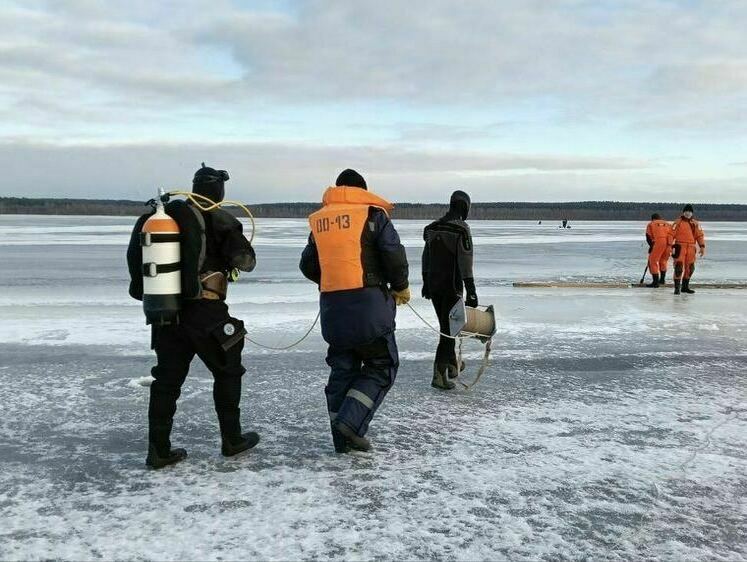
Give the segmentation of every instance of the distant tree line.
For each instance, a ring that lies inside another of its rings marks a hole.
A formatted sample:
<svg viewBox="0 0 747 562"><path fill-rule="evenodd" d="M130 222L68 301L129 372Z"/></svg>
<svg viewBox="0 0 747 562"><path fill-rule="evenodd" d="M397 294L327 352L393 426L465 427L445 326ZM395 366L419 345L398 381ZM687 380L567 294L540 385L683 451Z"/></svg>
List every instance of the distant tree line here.
<svg viewBox="0 0 747 562"><path fill-rule="evenodd" d="M546 203L514 202L474 203L469 214L472 219L559 221L564 219L571 220L650 220L652 213L659 213L664 219L673 219L680 215L685 203L615 202L617 201L585 201L581 202L556 202ZM747 221L747 205L729 204L695 204L696 216L702 220L723 221ZM404 218L427 219L443 215L448 209L447 205L402 203L397 205L394 215Z"/></svg>
<svg viewBox="0 0 747 562"><path fill-rule="evenodd" d="M598 201L551 203L510 202L480 203L473 204L470 217L474 219L554 221L566 220L648 220L654 212L659 212L665 220L678 217L685 203L653 203ZM0 214L89 215L137 216L147 211L144 202L125 200L57 199L0 197ZM304 218L320 207L320 203L295 202L249 205L253 213L257 218ZM729 204L695 204L696 216L702 220L721 221L747 221L747 205ZM449 206L438 204L398 203L393 213L394 218L430 220L442 216ZM228 209L239 215L238 209Z"/></svg>
<svg viewBox="0 0 747 562"><path fill-rule="evenodd" d="M53 215L86 215L129 216L143 214L147 209L143 202L124 200L88 199L61 199L0 197L0 214L30 214Z"/></svg>

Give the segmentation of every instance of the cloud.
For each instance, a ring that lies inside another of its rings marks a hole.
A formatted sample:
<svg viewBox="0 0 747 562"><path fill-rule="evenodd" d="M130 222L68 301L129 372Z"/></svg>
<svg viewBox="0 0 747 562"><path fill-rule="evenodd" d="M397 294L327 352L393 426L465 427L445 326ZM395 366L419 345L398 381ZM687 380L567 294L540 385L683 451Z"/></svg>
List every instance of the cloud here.
<svg viewBox="0 0 747 562"><path fill-rule="evenodd" d="M374 3L353 3L343 0L313 0L300 3L296 13L271 18L216 16L214 23L195 35L198 40L225 47L247 71L244 81L247 88L274 96L331 99L393 99L416 102L498 104L515 95L574 99L591 108L599 102L633 107L642 102L660 107L695 89L700 94L745 93L745 81L733 78L735 69L741 73L746 54L741 30L747 7L742 1L714 4L654 1L609 3L519 1L497 3L491 0L473 0L458 8L448 0L412 0L404 10L399 0L381 0ZM732 76L720 89L711 80L724 74Z"/></svg>
<svg viewBox="0 0 747 562"><path fill-rule="evenodd" d="M516 123L498 123L487 123L479 126L469 125L448 125L437 123L398 123L393 126L399 141L406 143L437 143L441 145L457 143L467 141L493 139L507 136Z"/></svg>
<svg viewBox="0 0 747 562"><path fill-rule="evenodd" d="M743 0L687 1L469 0L458 5L449 0L351 2L344 0L239 3L228 0L186 0L177 5L143 0L103 3L90 0L23 0L0 7L0 141L0 157L7 167L2 192L49 194L150 193L154 182L182 182L202 159L221 160L269 199L310 198L342 166L353 165L367 171L384 189L438 199L451 184L474 186L485 200L511 193L521 198L589 198L593 193L650 198L669 189L702 189L679 179L687 173L673 168L672 155L690 159L681 170L696 170L723 193L744 200L729 162L739 160L738 148L747 133L747 42L743 40L747 6Z"/></svg>
<svg viewBox="0 0 747 562"><path fill-rule="evenodd" d="M243 8L226 1L191 0L168 12L156 2L108 3L105 10L95 2L73 1L6 10L0 13L0 23L9 33L0 42L4 81L12 87L25 80L35 89L46 81L50 95L60 83L69 92L71 84L102 97L131 98L150 105L216 103L239 107L260 100L291 104L340 103L362 100L389 101L411 106L418 104L496 108L522 101L557 107L560 112L604 114L615 111L650 112L681 112L701 109L720 100L744 100L747 93L747 49L742 37L747 5L739 0L725 0L719 3L654 1L609 3L471 0L458 8L449 0L412 0L405 10L399 0L355 3L344 0L302 0L283 10Z"/></svg>

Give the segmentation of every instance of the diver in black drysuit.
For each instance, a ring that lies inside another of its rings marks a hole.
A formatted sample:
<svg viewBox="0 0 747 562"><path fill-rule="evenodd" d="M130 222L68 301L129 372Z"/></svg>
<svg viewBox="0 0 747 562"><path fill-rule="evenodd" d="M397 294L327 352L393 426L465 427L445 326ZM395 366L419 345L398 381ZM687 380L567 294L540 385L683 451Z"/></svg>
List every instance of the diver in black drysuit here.
<svg viewBox="0 0 747 562"><path fill-rule="evenodd" d="M189 269L186 256L204 253L204 261L194 266L196 294L186 296L184 280L182 286L181 308L177 322L152 324L152 346L157 356L157 365L153 367L148 414L149 426L149 448L146 463L150 468L160 468L187 458L186 451L180 448L171 449L170 435L181 389L195 354L203 361L214 376L213 397L220 428L223 455L232 456L253 447L260 439L255 432L242 433L240 419L241 379L246 370L241 361L245 330L242 320L231 317L225 302L228 278L233 269L251 272L256 264L255 251L243 234L241 222L222 208L200 212L204 221L205 244L203 249L184 246L201 240L200 225L182 221L169 207L175 203L180 203L182 211L188 205L174 201L165 208L179 223L182 241L182 268ZM228 178L227 172L207 167L203 166L194 175L193 192L217 203L224 199L224 183ZM128 254L133 282L130 292L133 297L138 298L137 289L133 292L133 285L137 285L137 254L140 250L138 236L146 215L135 226ZM198 199L200 205L207 206L207 202ZM194 213L189 209L185 210L188 217ZM142 299L142 284L138 288Z"/></svg>
<svg viewBox="0 0 747 562"><path fill-rule="evenodd" d="M428 225L424 230L425 247L422 258L423 285L422 296L431 300L439 321L439 328L442 333L450 333L449 312L466 291L465 305L476 308L478 302L473 273L473 247L470 229L466 222L471 204L469 195L462 191L456 191L451 195L449 212L440 219ZM455 340L440 336L435 359L432 386L447 390L452 389L456 386L449 379L454 378L463 370L464 365L458 365L455 350Z"/></svg>

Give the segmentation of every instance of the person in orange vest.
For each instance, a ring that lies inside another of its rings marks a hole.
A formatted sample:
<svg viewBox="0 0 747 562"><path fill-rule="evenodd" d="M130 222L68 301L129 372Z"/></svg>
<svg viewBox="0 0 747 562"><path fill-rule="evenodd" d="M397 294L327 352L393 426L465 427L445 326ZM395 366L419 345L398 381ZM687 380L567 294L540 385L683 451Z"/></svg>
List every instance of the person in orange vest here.
<svg viewBox="0 0 747 562"><path fill-rule="evenodd" d="M323 195L323 207L309 216L311 232L300 262L300 268L305 277L318 284L320 292L320 318L323 338L329 345L326 361L331 370L325 391L335 451L339 453L355 450L369 450L371 446L366 434L373 416L394 382L399 364L395 333L396 306L407 304L410 299L408 276L409 268L404 248L388 214L394 206L388 201L368 191L364 178L354 170L348 169L340 174L334 187L329 187Z"/></svg>
<svg viewBox="0 0 747 562"><path fill-rule="evenodd" d="M649 255L648 259L649 271L652 277L652 282L645 286L655 288L665 285L667 266L670 255L673 242L672 226L669 222L662 220L658 213L654 213L646 229L646 238L649 248Z"/></svg>
<svg viewBox="0 0 747 562"><path fill-rule="evenodd" d="M695 269L696 255L696 243L699 248L699 253L701 257L705 256L705 238L704 233L699 223L694 217L694 212L692 204L687 204L683 209L682 215L674 222L673 227L674 247L673 254L675 269L675 285L674 294L686 293L692 294L696 292L688 286Z"/></svg>

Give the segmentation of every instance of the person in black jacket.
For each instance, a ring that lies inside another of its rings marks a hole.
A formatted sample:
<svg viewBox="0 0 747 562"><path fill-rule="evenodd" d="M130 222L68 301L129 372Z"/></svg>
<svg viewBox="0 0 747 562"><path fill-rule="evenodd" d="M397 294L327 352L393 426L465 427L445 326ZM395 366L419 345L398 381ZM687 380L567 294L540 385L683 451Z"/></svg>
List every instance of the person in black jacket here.
<svg viewBox="0 0 747 562"><path fill-rule="evenodd" d="M408 264L403 246L387 212L393 207L389 202L367 191L365 179L353 170L344 170L337 179L336 184L325 192L322 208L310 216L311 233L301 258L300 269L307 278L319 285L322 334L329 346L326 360L331 369L328 383L325 389L334 445L336 452L346 452L350 449L369 450L370 442L365 436L371 419L394 382L399 364L395 333L395 306L409 302Z"/></svg>
<svg viewBox="0 0 747 562"><path fill-rule="evenodd" d="M469 213L471 202L468 194L462 191L456 191L451 195L449 212L440 219L428 225L424 230L425 247L422 258L422 268L423 282L422 297L431 300L438 318L440 331L446 334L450 333L449 314L453 307L463 296L465 289L467 294L465 304L471 307L476 307L478 302L473 273L473 249L471 233L466 221ZM463 370L464 365L457 365L454 339L440 336L435 358L432 385L437 388L448 390L456 387L450 379L455 377Z"/></svg>
<svg viewBox="0 0 747 562"><path fill-rule="evenodd" d="M179 396L193 357L198 355L214 376L213 397L220 428L223 456L233 456L258 444L259 436L253 432L242 433L240 419L241 378L245 371L241 361L245 331L243 322L230 316L225 300L229 277L235 268L249 273L256 265L255 251L243 234L241 223L227 211L218 208L210 211L200 211L204 224L204 247L185 249L183 245L181 255L201 255L205 257L195 268L201 287L197 286L197 298L183 298L177 322L152 324L152 346L157 356L157 365L153 367L148 414L149 426L149 446L146 464L152 468L160 468L183 460L187 455L183 448L171 449L170 436ZM194 175L193 192L218 203L224 199L224 182L229 179L227 172L207 167L203 164ZM182 244L201 240L201 234L193 231L200 228L190 223L180 224ZM134 235L128 255L140 250L132 245L138 240ZM183 231L185 224L194 232ZM187 209L187 216L194 214Z"/></svg>

